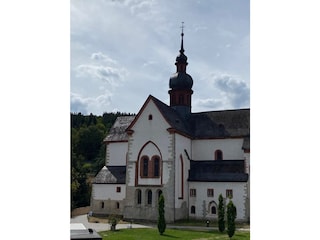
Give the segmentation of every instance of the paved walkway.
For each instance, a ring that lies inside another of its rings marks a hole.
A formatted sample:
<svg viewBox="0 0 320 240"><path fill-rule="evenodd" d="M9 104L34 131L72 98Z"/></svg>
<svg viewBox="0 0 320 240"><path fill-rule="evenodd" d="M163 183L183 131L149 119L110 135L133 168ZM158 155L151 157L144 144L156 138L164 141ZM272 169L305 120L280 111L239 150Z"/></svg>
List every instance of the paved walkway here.
<svg viewBox="0 0 320 240"><path fill-rule="evenodd" d="M110 230L110 225L107 223L92 223L88 222L87 215L79 215L81 216L77 216L70 219L70 224L81 223L88 229L90 228L96 230L97 232ZM116 225L116 229L137 228L151 228L151 226L147 226L138 224L129 224L125 223L127 224L118 224Z"/></svg>
<svg viewBox="0 0 320 240"><path fill-rule="evenodd" d="M110 225L107 223L90 223L88 222L87 215L82 215L71 218L70 223L82 223L87 229L91 228L97 231L97 232L110 230ZM218 228L216 227L196 226L183 226L167 224L167 228L181 229L202 230L218 230ZM127 224L116 224L116 229L138 228L152 228L157 226L155 225L151 226L138 224L129 224L125 223ZM250 231L250 228L238 228L235 230L244 231Z"/></svg>

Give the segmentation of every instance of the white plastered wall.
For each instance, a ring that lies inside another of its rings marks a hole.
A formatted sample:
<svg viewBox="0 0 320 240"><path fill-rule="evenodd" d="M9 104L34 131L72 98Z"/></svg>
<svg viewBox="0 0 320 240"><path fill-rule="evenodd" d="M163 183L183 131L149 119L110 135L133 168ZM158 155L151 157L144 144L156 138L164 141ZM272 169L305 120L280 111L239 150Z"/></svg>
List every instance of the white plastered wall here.
<svg viewBox="0 0 320 240"><path fill-rule="evenodd" d="M128 171L128 186L134 186L135 180L135 165L139 157L140 150L149 142L151 142L160 150L156 151L161 153L162 160L163 174L162 179L164 185L168 179L167 165L166 161L167 161L169 157L169 153L168 149L170 142L170 135L167 130L170 126L163 117L157 108L153 101L149 101L148 103L135 123L132 129L134 131L132 136L129 140L129 145L128 160L132 166L130 171ZM149 115L152 115L152 120L149 120ZM146 148L144 154L150 150ZM154 153L150 153L150 159ZM149 184L153 184L152 180Z"/></svg>
<svg viewBox="0 0 320 240"><path fill-rule="evenodd" d="M221 150L223 153L223 160L237 160L244 159L244 154L242 148L243 142L243 138L238 138L240 139L221 139L199 140L193 140L192 143L192 159L195 160L209 160L214 159L214 154L216 150Z"/></svg>
<svg viewBox="0 0 320 240"><path fill-rule="evenodd" d="M128 146L128 142L112 142L107 144L106 155L106 165L109 166L122 166L126 165L126 157Z"/></svg>
<svg viewBox="0 0 320 240"><path fill-rule="evenodd" d="M237 220L245 220L245 199L247 195L246 188L246 182L189 182L189 189L196 189L196 197L189 196L189 216L192 218L202 219L209 218L216 219L218 215L214 215L210 214L209 209L209 202L214 201L218 205L219 203L218 198L221 193L223 197L226 201L226 205L230 199L226 199L226 191L228 189L233 189L233 196L232 201L236 207L237 211ZM214 189L214 197L207 197L207 189ZM196 210L196 214L191 214L191 206L195 206Z"/></svg>

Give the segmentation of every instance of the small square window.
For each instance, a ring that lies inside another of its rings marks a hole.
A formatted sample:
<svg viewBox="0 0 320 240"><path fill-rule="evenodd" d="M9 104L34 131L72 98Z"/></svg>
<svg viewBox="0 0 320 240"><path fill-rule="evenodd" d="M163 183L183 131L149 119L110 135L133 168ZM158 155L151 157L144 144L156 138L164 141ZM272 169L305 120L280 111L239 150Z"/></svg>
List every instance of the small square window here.
<svg viewBox="0 0 320 240"><path fill-rule="evenodd" d="M190 189L190 197L196 197L196 189Z"/></svg>
<svg viewBox="0 0 320 240"><path fill-rule="evenodd" d="M116 187L116 192L121 192L121 187Z"/></svg>
<svg viewBox="0 0 320 240"><path fill-rule="evenodd" d="M227 189L226 192L226 197L231 199L232 197L233 199L233 190L231 189Z"/></svg>
<svg viewBox="0 0 320 240"><path fill-rule="evenodd" d="M214 189L207 189L207 196L210 197L214 197Z"/></svg>

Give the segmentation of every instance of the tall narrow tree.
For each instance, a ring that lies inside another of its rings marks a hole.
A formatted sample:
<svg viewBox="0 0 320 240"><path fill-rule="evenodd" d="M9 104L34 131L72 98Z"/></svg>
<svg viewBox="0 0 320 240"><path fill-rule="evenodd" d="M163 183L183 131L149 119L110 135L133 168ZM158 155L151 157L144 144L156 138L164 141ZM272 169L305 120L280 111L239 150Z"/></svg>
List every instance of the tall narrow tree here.
<svg viewBox="0 0 320 240"><path fill-rule="evenodd" d="M164 203L164 198L162 194L161 194L159 198L158 209L159 213L158 220L158 228L160 235L163 235L164 231L165 233L166 225L165 218L164 213L165 215L164 206L165 206Z"/></svg>
<svg viewBox="0 0 320 240"><path fill-rule="evenodd" d="M218 213L218 221L219 231L222 232L225 230L225 210L223 198L221 193L219 196Z"/></svg>
<svg viewBox="0 0 320 240"><path fill-rule="evenodd" d="M229 238L231 239L235 232L235 226L236 212L236 208L231 200L230 201L227 206L227 220L228 228L227 230Z"/></svg>

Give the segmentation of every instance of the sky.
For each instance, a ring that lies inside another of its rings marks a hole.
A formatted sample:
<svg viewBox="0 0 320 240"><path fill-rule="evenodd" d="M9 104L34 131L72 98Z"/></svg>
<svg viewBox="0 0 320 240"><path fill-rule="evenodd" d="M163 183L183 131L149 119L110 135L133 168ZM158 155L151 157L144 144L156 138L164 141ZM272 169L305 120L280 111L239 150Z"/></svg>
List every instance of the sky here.
<svg viewBox="0 0 320 240"><path fill-rule="evenodd" d="M184 44L185 54L188 58L187 73L191 75L194 80L192 102L192 112L245 108L250 107L250 1L216 0L177 0L173 1L165 0L97 0L93 1L81 0L70 0L70 111L90 114L101 115L105 112L116 112L137 113L150 94L169 105L169 77L176 72L175 59L179 52L181 41L181 26L184 21Z"/></svg>

